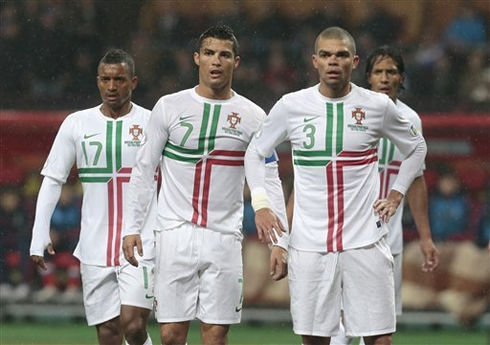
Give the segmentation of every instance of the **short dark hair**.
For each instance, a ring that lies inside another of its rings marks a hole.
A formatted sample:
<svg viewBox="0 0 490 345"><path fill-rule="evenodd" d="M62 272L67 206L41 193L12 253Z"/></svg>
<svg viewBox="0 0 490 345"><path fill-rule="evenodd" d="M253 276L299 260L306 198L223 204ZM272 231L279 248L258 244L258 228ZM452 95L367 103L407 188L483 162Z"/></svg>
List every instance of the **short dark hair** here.
<svg viewBox="0 0 490 345"><path fill-rule="evenodd" d="M228 40L232 42L232 46L233 52L235 57L238 56L239 45L233 31L229 26L225 25L214 25L202 33L199 38L197 42L197 52L199 52L204 40L207 38L214 38L222 40Z"/></svg>
<svg viewBox="0 0 490 345"><path fill-rule="evenodd" d="M100 61L98 67L102 64L120 64L124 63L128 66L130 71L131 77L135 76L135 66L133 58L126 52L124 50L115 48L110 48Z"/></svg>
<svg viewBox="0 0 490 345"><path fill-rule="evenodd" d="M373 68L375 63L377 62L379 58L388 57L392 59L396 64L399 73L403 75L405 71L404 62L402 57L400 53L394 48L388 45L384 45L377 48L368 56L367 61L366 67L366 71L365 71L367 75L371 74Z"/></svg>
<svg viewBox="0 0 490 345"><path fill-rule="evenodd" d="M318 42L321 39L326 39L345 40L349 42L351 46L353 55L356 55L356 46L355 41L353 37L349 32L342 28L333 26L335 27L330 27L322 31L317 37L315 41L315 47L314 45L315 53L316 53Z"/></svg>

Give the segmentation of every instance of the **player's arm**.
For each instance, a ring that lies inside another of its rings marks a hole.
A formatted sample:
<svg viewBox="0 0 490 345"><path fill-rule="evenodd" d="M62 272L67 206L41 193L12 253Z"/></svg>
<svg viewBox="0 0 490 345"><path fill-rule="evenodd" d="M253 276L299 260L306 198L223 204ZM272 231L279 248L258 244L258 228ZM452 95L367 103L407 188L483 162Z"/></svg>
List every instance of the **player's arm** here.
<svg viewBox="0 0 490 345"><path fill-rule="evenodd" d="M152 112L146 128L146 132L137 155L135 165L132 170L131 177L128 187L128 196L125 202L124 210L125 214L125 220L123 228L123 243L122 245L123 253L127 261L134 266L138 266L138 261L135 252L140 256L144 256L143 245L140 234L148 212L147 211L154 193L155 183L154 176L164 148L168 139L168 134L165 120L164 107L164 102L161 98L156 104Z"/></svg>
<svg viewBox="0 0 490 345"><path fill-rule="evenodd" d="M425 272L434 271L439 265L439 254L433 242L430 227L428 213L428 197L427 188L423 175L415 178L406 195L407 201L414 219L419 236L420 246L425 259L421 269Z"/></svg>
<svg viewBox="0 0 490 345"><path fill-rule="evenodd" d="M61 194L62 186L65 182L75 161L76 155L77 118L74 113L65 119L60 127L41 173L44 177L37 198L34 224L32 231L32 236L30 248L30 255L33 262L43 269L46 269L44 258L44 251L47 250L48 254L54 255L55 253L50 236L50 224L53 213Z"/></svg>
<svg viewBox="0 0 490 345"><path fill-rule="evenodd" d="M294 192L294 187L291 191L286 207L286 211L288 222L289 228L291 232L292 230L292 226L294 210L294 199L295 201Z"/></svg>
<svg viewBox="0 0 490 345"><path fill-rule="evenodd" d="M49 255L54 255L55 253L50 236L50 226L51 218L61 193L62 187L62 182L46 176L43 180L38 194L35 217L32 233L32 238L30 248L30 256L32 261L41 268L45 270L47 269L44 259L44 252L46 249Z"/></svg>
<svg viewBox="0 0 490 345"><path fill-rule="evenodd" d="M420 132L400 113L392 101L388 100L386 112L383 124L383 135L390 139L405 156L406 158L402 161L398 175L392 188L387 197L376 201L374 205L374 210L384 222L388 222L391 217L396 211L404 196L423 165L427 151L427 147L424 139Z"/></svg>
<svg viewBox="0 0 490 345"><path fill-rule="evenodd" d="M267 168L265 162L265 157L260 154L252 144L250 144L245 155L245 167L247 182L251 190L252 206L255 212L255 222L259 240L263 243L278 243L277 238L282 236L282 234L285 230L281 221L273 211L273 207L268 195L266 187L266 174Z"/></svg>
<svg viewBox="0 0 490 345"><path fill-rule="evenodd" d="M286 210L285 201L282 185L279 175L276 152L271 157L266 158L266 192L270 199L272 210L277 217L281 227L284 229L284 233L281 234L282 236L277 237L277 242L271 245L270 266L270 270L271 278L277 281L287 276L287 260L288 238L288 231Z"/></svg>
<svg viewBox="0 0 490 345"><path fill-rule="evenodd" d="M282 103L280 100L265 118L261 128L258 129L257 134L252 140L247 149L245 156L245 171L248 184L250 188L252 201L252 206L255 212L255 221L259 240L263 243L278 243L278 237L282 237L286 226L287 218L281 221L275 213L268 194L266 183L266 176L267 172L265 159L273 154L275 147L285 140L287 131L287 122L282 116L284 113Z"/></svg>

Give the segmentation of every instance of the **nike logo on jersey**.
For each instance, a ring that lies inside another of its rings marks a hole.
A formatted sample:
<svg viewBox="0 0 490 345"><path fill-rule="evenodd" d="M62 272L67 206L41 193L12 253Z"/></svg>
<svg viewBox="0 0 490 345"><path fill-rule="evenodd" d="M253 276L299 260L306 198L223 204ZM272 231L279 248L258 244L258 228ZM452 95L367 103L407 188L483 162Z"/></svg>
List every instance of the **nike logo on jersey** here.
<svg viewBox="0 0 490 345"><path fill-rule="evenodd" d="M236 307L235 310L236 312L240 312L242 309L242 307Z"/></svg>
<svg viewBox="0 0 490 345"><path fill-rule="evenodd" d="M146 294L145 297L145 298L149 299L154 298L154 295L150 295Z"/></svg>
<svg viewBox="0 0 490 345"><path fill-rule="evenodd" d="M192 115L190 116L186 116L182 117L182 115L179 119L179 121L184 121L194 116Z"/></svg>
<svg viewBox="0 0 490 345"><path fill-rule="evenodd" d="M303 121L304 121L304 123L310 122L311 121L315 119L317 117L313 117L307 118L305 117Z"/></svg>
<svg viewBox="0 0 490 345"><path fill-rule="evenodd" d="M97 133L95 134L88 135L86 134L84 135L84 139L88 139L95 136L99 135L101 133Z"/></svg>

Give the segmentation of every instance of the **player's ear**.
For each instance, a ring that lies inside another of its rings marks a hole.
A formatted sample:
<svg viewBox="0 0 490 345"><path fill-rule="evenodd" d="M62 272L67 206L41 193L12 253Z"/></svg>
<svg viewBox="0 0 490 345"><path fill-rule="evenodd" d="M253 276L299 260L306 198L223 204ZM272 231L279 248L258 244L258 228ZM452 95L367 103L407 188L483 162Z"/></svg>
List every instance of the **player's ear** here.
<svg viewBox="0 0 490 345"><path fill-rule="evenodd" d="M198 66L199 66L199 54L198 52L194 52L193 56L195 64Z"/></svg>
<svg viewBox="0 0 490 345"><path fill-rule="evenodd" d="M353 62L353 69L355 69L358 65L360 61L360 57L358 55L354 55Z"/></svg>
<svg viewBox="0 0 490 345"><path fill-rule="evenodd" d="M241 57L240 56L236 56L234 60L234 66L235 70L239 65L241 60Z"/></svg>

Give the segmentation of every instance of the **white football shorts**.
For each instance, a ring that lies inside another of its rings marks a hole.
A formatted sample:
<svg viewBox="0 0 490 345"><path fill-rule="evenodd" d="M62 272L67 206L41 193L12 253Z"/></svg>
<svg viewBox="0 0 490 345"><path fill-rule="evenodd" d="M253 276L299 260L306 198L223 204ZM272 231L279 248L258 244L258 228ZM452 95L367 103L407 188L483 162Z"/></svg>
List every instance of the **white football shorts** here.
<svg viewBox="0 0 490 345"><path fill-rule="evenodd" d="M185 223L177 228L156 232L155 308L155 315L159 323L179 322L192 320L196 318L207 324L235 324L240 322L243 296L243 271L241 238L232 233L223 233L211 230L189 223Z"/></svg>
<svg viewBox="0 0 490 345"><path fill-rule="evenodd" d="M400 254L393 254L394 262L394 271L395 293L395 301L396 315L401 315L402 313L402 271L403 253L398 253Z"/></svg>
<svg viewBox="0 0 490 345"><path fill-rule="evenodd" d="M361 248L353 249L338 253L326 253L299 251L293 248L289 248L289 279L291 299L291 310L294 332L299 335L307 335L323 337L331 337L338 334L342 306L344 324L347 336L352 337L367 336L393 333L396 327L394 294L393 259L389 247L383 238L374 244Z"/></svg>
<svg viewBox="0 0 490 345"><path fill-rule="evenodd" d="M125 305L139 307L152 310L153 306L153 287L154 265L153 261L145 260L141 260L138 267L135 267L126 262L122 266L110 267L81 264L81 274L82 280L85 311L88 325L93 326L110 320L120 315L120 309L121 305Z"/></svg>

